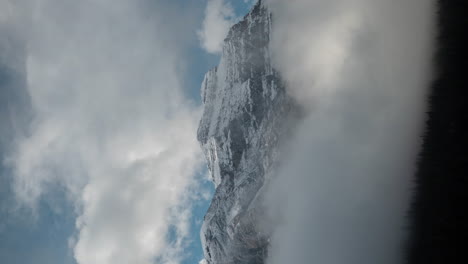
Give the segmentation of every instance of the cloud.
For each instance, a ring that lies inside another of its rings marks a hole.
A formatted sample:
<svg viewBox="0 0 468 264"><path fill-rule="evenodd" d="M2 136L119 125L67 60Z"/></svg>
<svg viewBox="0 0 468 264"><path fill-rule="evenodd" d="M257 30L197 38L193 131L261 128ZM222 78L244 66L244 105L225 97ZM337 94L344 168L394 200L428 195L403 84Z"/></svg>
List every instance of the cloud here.
<svg viewBox="0 0 468 264"><path fill-rule="evenodd" d="M76 205L76 235L69 241L78 264L111 263L152 263L156 259L163 263L179 263L187 253L183 253L188 241L191 202L199 196L196 190L195 176L202 164L202 156L195 136L201 109L183 95L184 76L182 56L192 28L186 26L195 24L170 1L149 1L101 0L97 1L49 0L7 1L12 10L19 10L14 21L10 18L6 23L15 23L27 42L27 81L35 116L28 136L17 138L15 150L10 154L6 162L14 171L15 193L20 204L34 208L42 197L58 184L67 191L70 200Z"/></svg>
<svg viewBox="0 0 468 264"><path fill-rule="evenodd" d="M424 0L413 1L355 0L314 1L306 0L287 1L271 0L268 3L273 13L272 53L275 65L286 81L289 93L301 103L308 112L289 145L277 177L272 180L266 202L274 229L271 245L269 263L361 263L402 263L406 223L405 218L410 199L416 155L420 144L419 137L424 119L426 89L430 80L430 68L432 39L431 26L433 14L433 2Z"/></svg>
<svg viewBox="0 0 468 264"><path fill-rule="evenodd" d="M8 1L4 1L0 2L0 23L8 21L12 15L13 11L13 5Z"/></svg>
<svg viewBox="0 0 468 264"><path fill-rule="evenodd" d="M202 46L207 52L212 53L220 53L222 50L222 45L225 38L230 28L234 23L236 19L234 11L231 5L223 0L208 0L207 5L205 11L205 17L202 25L202 29L198 31L198 35Z"/></svg>

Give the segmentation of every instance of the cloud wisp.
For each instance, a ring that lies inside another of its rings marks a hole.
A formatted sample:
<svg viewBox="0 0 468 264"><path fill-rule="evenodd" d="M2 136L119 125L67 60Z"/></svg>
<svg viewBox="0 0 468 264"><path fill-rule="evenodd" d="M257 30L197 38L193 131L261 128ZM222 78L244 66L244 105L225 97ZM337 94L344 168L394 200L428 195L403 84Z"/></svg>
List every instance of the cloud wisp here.
<svg viewBox="0 0 468 264"><path fill-rule="evenodd" d="M0 23L15 23L27 43L27 81L35 116L28 136L17 139L16 147L5 162L14 170L15 192L20 204L34 208L40 199L50 191L48 186L57 184L63 187L76 207L76 236L69 241L78 264L111 263L152 263L156 259L163 263L179 263L185 256L184 250L189 232L190 204L198 195L194 190L195 176L203 161L195 135L200 109L183 95L182 53L189 34L187 25L196 24L182 19L171 1L145 1L107 0L93 1L53 0L6 1L8 16L1 13Z"/></svg>
<svg viewBox="0 0 468 264"><path fill-rule="evenodd" d="M286 151L287 155L277 177L272 180L266 203L274 223L274 233L272 238L269 263L308 263L389 264L402 263L406 224L405 220L412 188L413 174L424 116L426 91L430 80L431 62L433 1L340 0L328 1L302 0L291 1L269 0L268 4L273 13L274 23L272 41L273 60L286 81L290 94L302 104L308 113Z"/></svg>
<svg viewBox="0 0 468 264"><path fill-rule="evenodd" d="M198 35L201 42L202 47L209 53L219 54L222 50L222 45L227 34L230 28L236 20L236 18L234 10L230 3L223 0L208 0L207 5L205 11L205 17L203 22L202 27L198 32Z"/></svg>

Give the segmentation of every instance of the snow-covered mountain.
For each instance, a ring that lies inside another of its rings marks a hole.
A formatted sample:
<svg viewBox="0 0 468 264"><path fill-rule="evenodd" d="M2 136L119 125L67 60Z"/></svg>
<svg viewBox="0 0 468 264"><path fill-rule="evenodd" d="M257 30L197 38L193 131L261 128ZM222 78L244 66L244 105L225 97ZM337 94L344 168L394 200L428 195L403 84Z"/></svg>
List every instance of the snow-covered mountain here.
<svg viewBox="0 0 468 264"><path fill-rule="evenodd" d="M271 15L260 0L245 18L231 28L224 43L220 65L206 73L202 86L202 98L204 105L204 111L198 131L198 138L205 153L212 179L216 187L215 194L210 207L204 219L201 234L205 258L208 263L263 263L267 253L268 233L257 221L262 213L260 198L262 189L278 158L278 149L282 138L294 124L300 110L292 99L287 95L284 84L271 64L269 50L270 32L272 24Z"/></svg>

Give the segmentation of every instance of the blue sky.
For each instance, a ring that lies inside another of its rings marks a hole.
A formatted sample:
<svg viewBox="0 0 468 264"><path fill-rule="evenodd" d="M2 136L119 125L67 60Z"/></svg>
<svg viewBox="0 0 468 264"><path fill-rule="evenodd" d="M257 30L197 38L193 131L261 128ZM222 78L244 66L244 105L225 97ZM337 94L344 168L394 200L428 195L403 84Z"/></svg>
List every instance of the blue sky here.
<svg viewBox="0 0 468 264"><path fill-rule="evenodd" d="M70 243L70 239L77 235L76 222L77 212L75 206L66 195L69 191L63 184L46 181L47 191L40 194L38 200L33 209L21 206L17 203L12 183L14 179L12 168L4 164L0 171L0 261L10 264L27 264L31 263L46 264L71 264L76 263L73 257L73 249ZM195 32L191 32L189 37L185 41L189 41L183 52L185 61L183 87L183 94L196 105L200 104L199 88L205 72L216 65L219 60L219 55L207 53L200 45ZM199 233L201 222L209 204L209 199L200 199L192 203L189 240L192 241L184 253L190 255L181 263L198 263L202 258L202 251L199 239ZM194 15L193 21L199 24L196 29L200 29L202 23L206 1L181 1L173 3L172 7L183 9L181 13ZM253 4L242 1L230 1L237 17L243 16ZM213 185L206 180L206 170L201 170L196 178L201 189L213 193ZM10 154L11 148L0 145L0 153L4 159ZM0 79L1 93L9 92L4 89L5 84ZM59 169L53 173L68 173ZM6 79L7 73L0 76ZM0 68L0 71L5 71L5 68ZM6 58L0 56L0 60Z"/></svg>

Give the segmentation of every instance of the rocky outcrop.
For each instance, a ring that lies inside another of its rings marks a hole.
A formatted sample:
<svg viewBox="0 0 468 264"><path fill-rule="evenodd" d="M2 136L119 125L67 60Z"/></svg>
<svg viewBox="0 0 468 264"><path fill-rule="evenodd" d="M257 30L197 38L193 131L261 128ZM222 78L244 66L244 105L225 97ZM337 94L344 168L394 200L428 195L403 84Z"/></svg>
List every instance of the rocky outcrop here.
<svg viewBox="0 0 468 264"><path fill-rule="evenodd" d="M270 34L272 23L270 13L260 0L244 18L232 27L224 43L220 64L206 74L201 90L204 110L198 131L198 139L206 156L210 173L216 189L212 202L204 219L201 234L205 258L208 263L263 263L267 253L268 233L263 231L259 222L262 212L260 199L262 187L276 163L279 155L278 149L282 138L294 122L298 109L292 99L287 95L285 87L278 74L271 65L269 48Z"/></svg>

